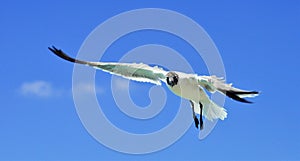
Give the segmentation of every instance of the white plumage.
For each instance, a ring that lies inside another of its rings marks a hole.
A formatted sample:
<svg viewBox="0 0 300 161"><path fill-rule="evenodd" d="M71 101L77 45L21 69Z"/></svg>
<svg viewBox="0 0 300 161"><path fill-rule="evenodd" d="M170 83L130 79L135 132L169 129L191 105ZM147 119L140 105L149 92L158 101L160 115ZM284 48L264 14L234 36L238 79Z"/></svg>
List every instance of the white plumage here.
<svg viewBox="0 0 300 161"><path fill-rule="evenodd" d="M195 113L200 114L200 127L201 129L203 124L202 117L202 113L208 120L219 119L224 120L227 116L226 110L210 100L204 89L209 92L213 93L217 91L235 100L246 103L252 103L244 99L244 97L253 97L258 95L258 92L254 91L248 91L239 89L231 86L233 84L226 84L224 80L215 76L199 76L195 74L188 74L176 71L166 71L156 66L152 67L142 63L137 64L135 63L121 63L99 62L92 62L74 59L65 54L64 52L54 47L49 48L53 53L62 58L71 62L76 63L87 65L115 75L121 76L128 79L143 82L147 82L152 83L157 85L161 85L161 82L164 82L172 92L179 96L188 100L190 100L196 127L198 128L199 121L196 118Z"/></svg>

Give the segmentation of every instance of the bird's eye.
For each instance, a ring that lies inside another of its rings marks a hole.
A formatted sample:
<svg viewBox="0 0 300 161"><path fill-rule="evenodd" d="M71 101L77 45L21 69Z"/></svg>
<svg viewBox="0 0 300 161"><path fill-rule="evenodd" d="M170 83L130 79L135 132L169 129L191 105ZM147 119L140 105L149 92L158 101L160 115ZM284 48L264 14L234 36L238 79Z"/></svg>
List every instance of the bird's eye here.
<svg viewBox="0 0 300 161"><path fill-rule="evenodd" d="M170 85L171 81L170 83L170 78L168 76L166 79L168 84Z"/></svg>
<svg viewBox="0 0 300 161"><path fill-rule="evenodd" d="M178 82L178 76L174 76L173 78L173 82L175 86Z"/></svg>
<svg viewBox="0 0 300 161"><path fill-rule="evenodd" d="M167 84L173 87L174 86L174 82L172 77L167 77L166 81L167 79Z"/></svg>

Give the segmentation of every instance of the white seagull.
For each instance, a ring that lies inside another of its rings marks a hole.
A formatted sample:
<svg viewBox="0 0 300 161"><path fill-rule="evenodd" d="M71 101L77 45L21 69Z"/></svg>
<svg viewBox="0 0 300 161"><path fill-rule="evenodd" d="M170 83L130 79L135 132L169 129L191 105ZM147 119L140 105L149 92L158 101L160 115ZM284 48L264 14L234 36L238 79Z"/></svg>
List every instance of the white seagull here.
<svg viewBox="0 0 300 161"><path fill-rule="evenodd" d="M260 93L256 91L251 91L243 90L233 87L232 88L232 84L226 84L224 80L215 76L200 76L196 74L187 74L182 72L174 71L166 71L156 66L152 67L142 63L127 63L105 62L93 62L81 60L78 60L67 55L63 51L52 46L52 49L50 46L48 49L61 58L74 63L82 64L93 67L100 70L132 80L143 82L147 82L152 83L160 86L162 82L166 83L167 87L175 94L181 97L190 101L191 107L193 112L192 115L196 126L198 129L199 123L198 119L195 113L200 114L200 129L203 129L203 121L202 114L207 119L211 121L214 119L219 119L223 120L227 117L227 113L225 108L218 106L217 104L210 100L204 89L212 93L219 92L235 100L246 103L253 103L243 98L246 97L255 97Z"/></svg>

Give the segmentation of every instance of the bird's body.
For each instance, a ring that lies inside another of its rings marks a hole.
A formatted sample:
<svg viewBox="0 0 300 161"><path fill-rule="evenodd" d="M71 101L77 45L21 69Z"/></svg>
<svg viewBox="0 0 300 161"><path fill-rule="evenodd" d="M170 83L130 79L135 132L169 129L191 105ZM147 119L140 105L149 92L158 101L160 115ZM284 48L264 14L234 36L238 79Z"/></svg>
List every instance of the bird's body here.
<svg viewBox="0 0 300 161"><path fill-rule="evenodd" d="M181 72L175 71L164 71L163 69L156 66L152 67L142 63L138 64L134 63L125 63L103 62L91 62L82 60L78 60L68 56L62 51L53 47L54 48L49 48L53 53L62 58L68 61L75 63L87 65L115 75L121 76L128 79L143 82L147 82L152 83L160 86L163 81L171 91L178 96L190 101L193 113L193 117L195 122L197 129L199 122L195 114L196 113L200 114L200 128L203 129L203 125L202 114L209 120L218 119L224 120L227 116L226 110L210 100L208 96L204 90L205 89L209 92L213 93L217 91L235 100L246 103L252 103L247 100L243 97L253 97L258 95L258 92L254 91L247 91L232 87L232 84L226 84L224 80L215 76L201 76L194 74L189 74Z"/></svg>
<svg viewBox="0 0 300 161"><path fill-rule="evenodd" d="M193 74L188 74L180 72L174 71L173 72L177 74L178 74L179 77L177 85L172 86L174 87L168 86L168 87L173 93L183 98L190 100L200 100L201 96L199 95L201 94L200 91L201 90L198 85L197 80L195 79Z"/></svg>
<svg viewBox="0 0 300 161"><path fill-rule="evenodd" d="M174 73L178 74L179 79L177 85L172 86L174 87L168 86L168 87L172 92L178 96L191 101L194 103L194 109L195 113L200 114L200 105L197 103L201 102L203 105L203 113L205 117L209 120L218 119L224 120L225 119L227 115L226 110L222 107L220 107L209 99L203 88L200 87L198 83L197 75L193 74L188 74L180 72L175 71Z"/></svg>

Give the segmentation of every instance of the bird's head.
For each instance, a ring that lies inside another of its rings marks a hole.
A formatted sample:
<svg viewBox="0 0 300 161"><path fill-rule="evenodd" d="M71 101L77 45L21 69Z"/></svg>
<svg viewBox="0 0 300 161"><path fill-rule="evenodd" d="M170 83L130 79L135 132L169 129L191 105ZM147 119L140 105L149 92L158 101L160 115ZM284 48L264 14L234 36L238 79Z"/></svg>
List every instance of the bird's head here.
<svg viewBox="0 0 300 161"><path fill-rule="evenodd" d="M177 76L179 75L174 72L169 72L168 74L167 72L166 78L167 84L171 86L172 87L175 85L177 85L179 77Z"/></svg>

